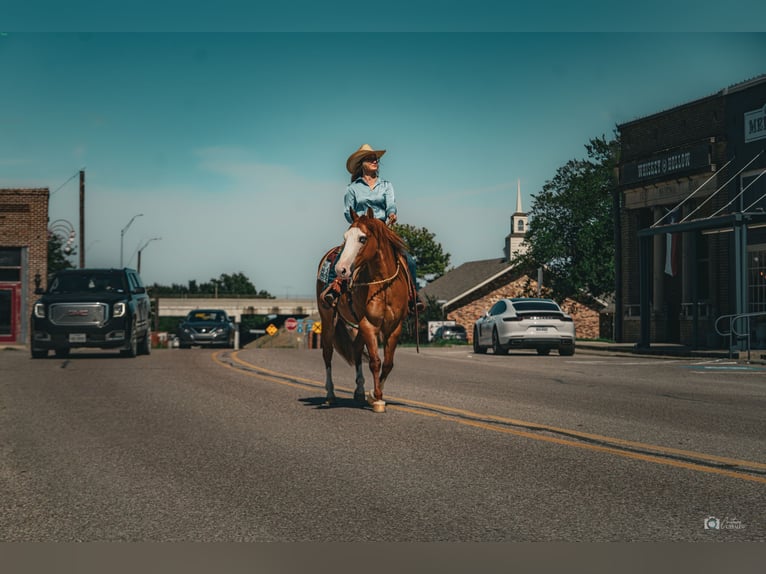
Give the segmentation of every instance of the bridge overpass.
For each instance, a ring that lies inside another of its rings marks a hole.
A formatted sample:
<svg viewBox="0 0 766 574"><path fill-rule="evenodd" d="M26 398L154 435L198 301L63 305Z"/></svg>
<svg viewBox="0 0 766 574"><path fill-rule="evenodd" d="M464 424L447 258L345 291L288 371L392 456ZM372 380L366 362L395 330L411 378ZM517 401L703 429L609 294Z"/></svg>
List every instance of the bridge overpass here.
<svg viewBox="0 0 766 574"><path fill-rule="evenodd" d="M235 321L239 322L242 315L270 315L303 317L318 314L316 299L278 298L274 299L254 298L179 298L155 297L157 312L159 316L181 317L196 309L224 309Z"/></svg>

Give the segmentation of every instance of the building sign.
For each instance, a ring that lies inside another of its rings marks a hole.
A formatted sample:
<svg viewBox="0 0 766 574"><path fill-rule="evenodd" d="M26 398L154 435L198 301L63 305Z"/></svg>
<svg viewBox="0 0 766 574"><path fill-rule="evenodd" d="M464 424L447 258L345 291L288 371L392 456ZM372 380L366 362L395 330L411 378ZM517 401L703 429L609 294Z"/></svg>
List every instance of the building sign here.
<svg viewBox="0 0 766 574"><path fill-rule="evenodd" d="M766 138L766 104L762 108L752 111L744 113L744 141L746 143Z"/></svg>
<svg viewBox="0 0 766 574"><path fill-rule="evenodd" d="M646 180L682 175L686 173L710 169L710 161L709 148L707 144L702 144L695 147L676 150L655 155L645 159L627 163L623 166L620 178L620 184L628 184Z"/></svg>

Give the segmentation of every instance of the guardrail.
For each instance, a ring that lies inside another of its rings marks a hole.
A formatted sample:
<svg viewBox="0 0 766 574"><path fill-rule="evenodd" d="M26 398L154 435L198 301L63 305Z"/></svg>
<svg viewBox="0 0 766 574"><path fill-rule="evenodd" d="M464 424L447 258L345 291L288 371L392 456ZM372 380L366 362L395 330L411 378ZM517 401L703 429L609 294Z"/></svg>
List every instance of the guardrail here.
<svg viewBox="0 0 766 574"><path fill-rule="evenodd" d="M717 318L714 326L718 335L729 338L729 357L732 358L732 353L734 338L738 341L746 341L747 357L749 363L751 356L751 319L755 317L766 317L766 312L753 312L751 313L746 313L727 315L723 315ZM719 323L724 319L729 319L729 328L727 332L723 332L719 327ZM741 330L740 320L744 323L744 331Z"/></svg>

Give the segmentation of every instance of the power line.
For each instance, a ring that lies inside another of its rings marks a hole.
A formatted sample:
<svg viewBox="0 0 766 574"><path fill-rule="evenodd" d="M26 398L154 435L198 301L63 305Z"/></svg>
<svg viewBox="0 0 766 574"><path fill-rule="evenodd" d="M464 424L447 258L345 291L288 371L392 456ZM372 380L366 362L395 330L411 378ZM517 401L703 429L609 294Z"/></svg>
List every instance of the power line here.
<svg viewBox="0 0 766 574"><path fill-rule="evenodd" d="M49 194L51 196L53 195L60 190L73 179L78 176L79 176L80 171L84 171L84 166L83 169L76 172L55 190Z"/></svg>

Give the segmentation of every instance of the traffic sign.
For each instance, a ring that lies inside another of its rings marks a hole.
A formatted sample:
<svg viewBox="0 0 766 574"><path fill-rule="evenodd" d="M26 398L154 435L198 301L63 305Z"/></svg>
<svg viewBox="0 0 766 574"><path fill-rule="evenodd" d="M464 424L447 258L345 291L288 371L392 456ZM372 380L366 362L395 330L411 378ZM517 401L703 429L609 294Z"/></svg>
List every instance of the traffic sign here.
<svg viewBox="0 0 766 574"><path fill-rule="evenodd" d="M276 328L273 324L269 324L267 328L266 327L266 331L270 336L274 336L278 331L277 326Z"/></svg>
<svg viewBox="0 0 766 574"><path fill-rule="evenodd" d="M294 331L297 327L298 323L296 319L294 317L290 317L286 319L284 324L286 329L289 331Z"/></svg>
<svg viewBox="0 0 766 574"><path fill-rule="evenodd" d="M312 331L317 334L321 334L322 328L322 323L320 322L315 322L312 327Z"/></svg>

